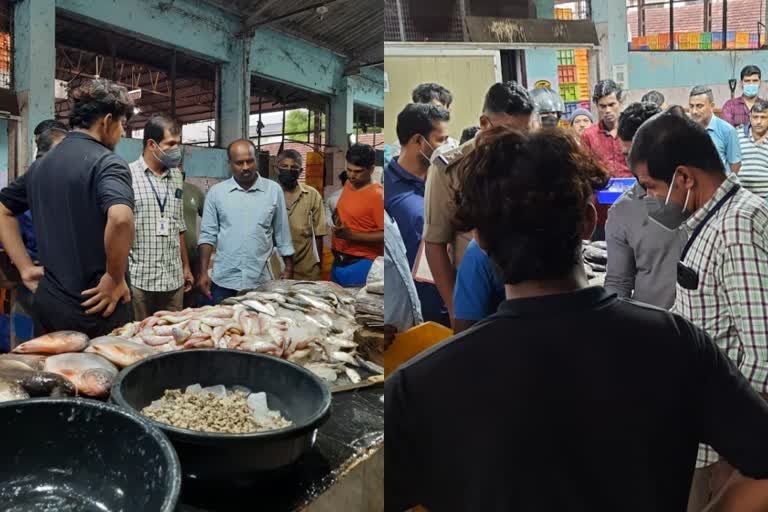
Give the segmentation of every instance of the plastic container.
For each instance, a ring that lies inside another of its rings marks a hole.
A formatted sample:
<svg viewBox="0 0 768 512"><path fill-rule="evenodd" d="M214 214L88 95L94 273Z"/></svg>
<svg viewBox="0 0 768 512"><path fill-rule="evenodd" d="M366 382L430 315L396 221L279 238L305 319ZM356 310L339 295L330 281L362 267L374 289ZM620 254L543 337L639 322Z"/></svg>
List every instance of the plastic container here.
<svg viewBox="0 0 768 512"><path fill-rule="evenodd" d="M580 82L577 87L576 97L575 101L586 101L588 102L591 98L591 94L592 92L588 83L581 84Z"/></svg>
<svg viewBox="0 0 768 512"><path fill-rule="evenodd" d="M586 109L587 110L591 110L591 102L589 101L582 101L578 102L578 108Z"/></svg>
<svg viewBox="0 0 768 512"><path fill-rule="evenodd" d="M563 84L572 84L577 83L577 69L575 65L562 65L558 67L558 75L559 83L562 87Z"/></svg>
<svg viewBox="0 0 768 512"><path fill-rule="evenodd" d="M384 355L384 362L385 376L387 376L397 369L399 366L417 355L423 351L453 335L453 331L443 325L432 322L426 322L397 335L393 343L386 351Z"/></svg>
<svg viewBox="0 0 768 512"><path fill-rule="evenodd" d="M660 33L662 34L658 34L658 49L661 50L666 50L670 49L670 38L669 33Z"/></svg>
<svg viewBox="0 0 768 512"><path fill-rule="evenodd" d="M572 102L577 101L577 85L573 84L560 85L560 94L564 102Z"/></svg>
<svg viewBox="0 0 768 512"><path fill-rule="evenodd" d="M598 191L597 196L598 204L611 205L625 192L633 186L638 181L634 178L611 178L608 183L608 186L603 191Z"/></svg>
<svg viewBox="0 0 768 512"><path fill-rule="evenodd" d="M564 104L565 106L565 112L564 117L566 118L570 118L571 114L580 107L578 102L569 102Z"/></svg>

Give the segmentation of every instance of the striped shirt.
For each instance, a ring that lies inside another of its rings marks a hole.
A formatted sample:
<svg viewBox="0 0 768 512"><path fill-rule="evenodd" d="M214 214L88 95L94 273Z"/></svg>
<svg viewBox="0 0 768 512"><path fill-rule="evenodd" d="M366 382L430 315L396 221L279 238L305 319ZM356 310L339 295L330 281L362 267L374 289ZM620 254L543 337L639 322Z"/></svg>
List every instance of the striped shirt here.
<svg viewBox="0 0 768 512"><path fill-rule="evenodd" d="M168 170L159 177L154 175L142 157L130 164L135 201L135 240L129 256L129 273L132 286L149 292L165 292L178 290L184 285L179 234L186 231L183 213L183 177L178 169ZM163 216L168 222L168 236L157 235L158 221ZM161 201L166 200L162 216L155 190Z"/></svg>
<svg viewBox="0 0 768 512"><path fill-rule="evenodd" d="M687 318L710 335L718 346L724 351L759 393L768 393L768 257L768 206L762 199L741 187L708 222L694 241L683 262L698 273L699 283L697 290L690 290L677 285L676 300L673 311ZM736 175L730 175L707 204L694 214L683 226L689 236L707 214L740 181ZM710 447L701 445L696 467L707 466L717 461L718 456Z"/></svg>
<svg viewBox="0 0 768 512"><path fill-rule="evenodd" d="M742 156L742 167L738 174L742 184L746 189L763 198L768 200L768 138L759 143L756 143L752 134L750 126L745 126L744 129L739 129L738 133Z"/></svg>

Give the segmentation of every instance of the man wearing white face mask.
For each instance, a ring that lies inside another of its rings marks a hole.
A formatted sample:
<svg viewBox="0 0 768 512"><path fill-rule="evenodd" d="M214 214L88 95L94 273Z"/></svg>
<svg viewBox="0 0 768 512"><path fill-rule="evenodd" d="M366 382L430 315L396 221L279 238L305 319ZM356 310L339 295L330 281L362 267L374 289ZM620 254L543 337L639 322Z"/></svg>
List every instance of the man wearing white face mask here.
<svg viewBox="0 0 768 512"><path fill-rule="evenodd" d="M184 236L186 229L183 213L183 177L178 167L181 161L181 127L168 117L157 115L150 118L144 128L144 149L142 157L131 164L132 183L136 200L136 235L129 259L129 267L135 320L140 321L160 310L177 311L182 310L184 293L191 290L193 282Z"/></svg>
<svg viewBox="0 0 768 512"><path fill-rule="evenodd" d="M444 108L429 104L408 104L398 116L397 123L397 135L402 148L399 157L390 161L384 175L385 199L385 210L393 217L399 228L405 245L410 268L413 268L422 240L424 221L424 197L427 174L432 161L443 157L439 152L448 138L449 112ZM450 324L447 309L435 285L420 282L416 283L424 320ZM391 300L400 300L393 296Z"/></svg>
<svg viewBox="0 0 768 512"><path fill-rule="evenodd" d="M674 305L676 268L685 241L683 232L670 232L648 221L648 214L663 205L663 200L650 197L640 183L636 183L609 208L606 226L606 237L608 256L605 288L623 298L629 298L669 310ZM634 137L641 125L662 111L653 102L631 103L619 116L618 136L625 154L629 155Z"/></svg>
<svg viewBox="0 0 768 512"><path fill-rule="evenodd" d="M668 231L683 229L689 237L678 264L676 297L673 311L682 315L707 332L734 363L754 388L765 397L768 393L768 244L768 207L762 199L743 188L735 175L726 176L724 166L706 130L690 119L663 114L646 122L639 130L633 142L629 160L632 169L651 197L664 198L665 206L649 215L650 220ZM688 508L689 512L701 511L733 474L733 469L710 448L701 445ZM707 425L701 425L702 431L707 433Z"/></svg>

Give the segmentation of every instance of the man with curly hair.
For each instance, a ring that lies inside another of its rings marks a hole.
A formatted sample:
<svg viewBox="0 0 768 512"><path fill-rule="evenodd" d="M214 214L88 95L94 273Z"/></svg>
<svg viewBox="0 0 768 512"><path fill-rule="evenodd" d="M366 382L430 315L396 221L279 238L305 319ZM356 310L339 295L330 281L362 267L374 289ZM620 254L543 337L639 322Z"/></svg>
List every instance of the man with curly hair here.
<svg viewBox="0 0 768 512"><path fill-rule="evenodd" d="M475 230L477 241L502 273L507 299L493 316L406 363L388 377L385 389L385 433L386 439L385 510L399 512L418 505L437 511L662 511L685 510L699 441L706 440L723 452L733 464L752 477L768 478L768 407L709 337L686 319L658 308L618 298L601 287L590 287L581 258L582 240L590 237L597 220L591 198L609 179L601 165L565 130L544 130L529 137L503 127L480 135L475 149L462 161L456 223L463 231Z"/></svg>
<svg viewBox="0 0 768 512"><path fill-rule="evenodd" d="M27 172L0 192L0 239L20 273L25 286L35 292L35 314L46 331L78 330L92 337L106 334L130 320L130 294L126 277L129 253L134 237L134 197L128 164L113 152L124 132L124 125L131 117L134 106L125 88L104 79L86 81L71 94L70 134L43 158L35 161ZM31 209L39 251L40 266L35 266L24 248L15 215Z"/></svg>

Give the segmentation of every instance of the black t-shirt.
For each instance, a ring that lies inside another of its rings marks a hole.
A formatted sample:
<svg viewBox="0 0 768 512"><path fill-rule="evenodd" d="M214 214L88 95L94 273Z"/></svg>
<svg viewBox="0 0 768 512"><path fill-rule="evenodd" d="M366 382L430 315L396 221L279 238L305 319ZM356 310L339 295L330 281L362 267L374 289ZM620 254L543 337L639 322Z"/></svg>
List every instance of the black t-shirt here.
<svg viewBox="0 0 768 512"><path fill-rule="evenodd" d="M385 405L386 511L401 511L421 503L432 512L453 511L685 511L699 442L708 443L741 472L753 478L768 478L768 408L736 368L705 333L681 317L653 307L615 297L599 287L568 294L503 302L497 314L407 363L387 379Z"/></svg>
<svg viewBox="0 0 768 512"><path fill-rule="evenodd" d="M0 202L14 214L20 214L30 208L39 251L39 262L46 270L39 287L67 307L82 310L81 302L85 300L81 292L96 286L106 271L106 256L104 239L108 208L121 204L134 208L134 198L129 167L124 160L94 138L82 132L72 132L43 158L36 160L25 174L0 192Z"/></svg>

